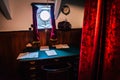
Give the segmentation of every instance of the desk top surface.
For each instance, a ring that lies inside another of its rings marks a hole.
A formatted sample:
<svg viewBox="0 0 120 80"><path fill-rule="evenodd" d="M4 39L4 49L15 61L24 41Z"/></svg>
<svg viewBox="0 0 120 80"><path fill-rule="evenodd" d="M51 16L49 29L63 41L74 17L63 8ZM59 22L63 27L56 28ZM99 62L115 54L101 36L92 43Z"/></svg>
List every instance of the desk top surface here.
<svg viewBox="0 0 120 80"><path fill-rule="evenodd" d="M57 55L48 56L45 51L41 51L38 49L28 48L23 51L26 52L38 52L38 57L36 58L27 58L19 59L19 61L25 61L38 60L49 59L53 59L65 57L78 56L79 56L80 51L79 48L80 47L74 47L70 46L70 48L58 49L54 48L50 48L50 50L54 50L57 54Z"/></svg>

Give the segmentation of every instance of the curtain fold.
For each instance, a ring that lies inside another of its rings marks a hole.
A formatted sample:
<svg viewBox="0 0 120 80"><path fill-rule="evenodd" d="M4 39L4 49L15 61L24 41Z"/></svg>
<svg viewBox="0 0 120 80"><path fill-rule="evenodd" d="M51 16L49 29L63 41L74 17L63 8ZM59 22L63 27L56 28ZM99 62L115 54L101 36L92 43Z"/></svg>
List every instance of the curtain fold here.
<svg viewBox="0 0 120 80"><path fill-rule="evenodd" d="M51 12L50 10L51 16L51 21L52 27L50 35L50 40L52 41L56 41L57 39L56 30L56 26L54 14L54 5L51 5Z"/></svg>
<svg viewBox="0 0 120 80"><path fill-rule="evenodd" d="M64 4L65 5L67 1L68 0L55 0L55 9L54 13L55 15L55 19L57 19L59 17L61 10Z"/></svg>
<svg viewBox="0 0 120 80"><path fill-rule="evenodd" d="M86 0L85 3L84 18L82 32L81 48L80 51L80 58L79 73L79 80L91 80L93 63L92 61L94 60L92 60L94 55L93 54L94 42L93 44L94 40L95 30L96 21L97 7L97 0L93 0L91 3L91 0Z"/></svg>
<svg viewBox="0 0 120 80"><path fill-rule="evenodd" d="M61 10L59 9L61 9L62 1L63 0L55 0L55 8L54 13L55 15L55 19L57 19L59 15Z"/></svg>
<svg viewBox="0 0 120 80"><path fill-rule="evenodd" d="M105 80L120 80L120 76L119 78L120 74L120 5L119 7L120 3L120 0L106 0L105 13L104 19L105 23L104 26L105 24L105 29L104 27L105 31L104 36L105 36L104 45L104 54L103 63L104 61L103 68L103 72L102 77L103 75L102 79Z"/></svg>
<svg viewBox="0 0 120 80"><path fill-rule="evenodd" d="M79 76L79 80L120 80L120 42L120 5L120 0L91 0L86 0L85 3L84 17L82 33L82 37L80 53Z"/></svg>
<svg viewBox="0 0 120 80"><path fill-rule="evenodd" d="M33 36L34 34L33 39L35 41L39 41L40 39L40 38L37 27L37 13L36 15L37 11L38 8L32 4L33 16L33 26L32 24L33 30Z"/></svg>

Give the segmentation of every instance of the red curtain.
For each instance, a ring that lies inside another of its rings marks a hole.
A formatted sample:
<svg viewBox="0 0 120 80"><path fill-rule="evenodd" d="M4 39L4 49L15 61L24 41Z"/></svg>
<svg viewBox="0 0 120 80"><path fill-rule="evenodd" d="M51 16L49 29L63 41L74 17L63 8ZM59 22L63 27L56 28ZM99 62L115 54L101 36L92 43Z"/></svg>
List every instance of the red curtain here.
<svg viewBox="0 0 120 80"><path fill-rule="evenodd" d="M85 3L84 19L83 23L82 36L81 47L80 52L79 71L79 80L120 80L120 42L120 4L120 0L86 0Z"/></svg>
<svg viewBox="0 0 120 80"><path fill-rule="evenodd" d="M104 17L106 20L105 28L106 26L105 31L104 35L105 33L104 49L104 55L103 62L104 60L103 71L103 80L120 80L120 76L119 78L120 74L120 0L107 0L105 6L106 4L105 15Z"/></svg>
<svg viewBox="0 0 120 80"><path fill-rule="evenodd" d="M54 5L51 5L51 12L50 10L51 14L51 21L52 27L50 37L51 42L52 41L56 41L57 40L56 27L54 14Z"/></svg>

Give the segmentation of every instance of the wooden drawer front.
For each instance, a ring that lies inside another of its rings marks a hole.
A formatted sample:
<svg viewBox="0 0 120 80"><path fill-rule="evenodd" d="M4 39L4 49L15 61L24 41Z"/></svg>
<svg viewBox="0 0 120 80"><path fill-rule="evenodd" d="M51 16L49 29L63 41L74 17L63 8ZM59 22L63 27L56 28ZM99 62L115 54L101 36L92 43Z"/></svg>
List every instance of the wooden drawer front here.
<svg viewBox="0 0 120 80"><path fill-rule="evenodd" d="M28 64L31 65L35 65L37 63L34 61L29 61Z"/></svg>
<svg viewBox="0 0 120 80"><path fill-rule="evenodd" d="M21 69L21 73L23 77L24 80L40 80L40 67L37 63L37 61L24 61L26 62L21 62L20 66L21 64L21 68L19 69Z"/></svg>
<svg viewBox="0 0 120 80"><path fill-rule="evenodd" d="M69 57L60 58L48 59L39 60L33 61L21 61L21 65L20 63L21 67L20 69L22 72L21 73L23 76L24 80L43 80L42 77L44 72L42 71L44 71L43 68L44 65L55 65L59 64L70 63L72 65L71 69L71 73L72 75L71 80L77 80L78 76L78 68L79 64L78 66L79 62L79 57L77 56L72 56L74 57L69 56Z"/></svg>
<svg viewBox="0 0 120 80"><path fill-rule="evenodd" d="M50 59L38 61L40 62L38 63L40 66L44 65L48 64L46 65L53 64L60 63L58 64L63 63L67 62L63 59L62 61L62 57L61 59Z"/></svg>
<svg viewBox="0 0 120 80"><path fill-rule="evenodd" d="M24 80L41 80L40 77L30 78L32 77L28 77Z"/></svg>
<svg viewBox="0 0 120 80"><path fill-rule="evenodd" d="M37 70L37 66L32 66L28 67L28 70L31 71Z"/></svg>
<svg viewBox="0 0 120 80"><path fill-rule="evenodd" d="M21 62L20 66L21 64L21 69L23 69L25 71L35 71L40 69L40 68L36 61L27 61L25 62Z"/></svg>
<svg viewBox="0 0 120 80"><path fill-rule="evenodd" d="M37 62L35 61L24 61L26 62L22 62L19 64L25 67L26 66L32 66L37 65Z"/></svg>
<svg viewBox="0 0 120 80"><path fill-rule="evenodd" d="M26 80L35 80L33 79L37 80L41 80L40 79L41 76L39 71L33 71L29 72L31 71L26 72L25 70L25 73L23 75L24 78L25 76Z"/></svg>
<svg viewBox="0 0 120 80"><path fill-rule="evenodd" d="M27 73L23 75L27 77L30 78L35 78L39 77L39 74L37 72L33 72L31 73Z"/></svg>

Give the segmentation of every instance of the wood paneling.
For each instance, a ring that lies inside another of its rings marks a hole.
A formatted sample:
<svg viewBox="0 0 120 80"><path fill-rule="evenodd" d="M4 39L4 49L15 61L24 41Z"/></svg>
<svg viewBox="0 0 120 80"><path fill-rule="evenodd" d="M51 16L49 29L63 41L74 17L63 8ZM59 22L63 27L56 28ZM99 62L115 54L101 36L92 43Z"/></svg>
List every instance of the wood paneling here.
<svg viewBox="0 0 120 80"><path fill-rule="evenodd" d="M0 76L0 79L4 80L8 80L4 78L9 78L9 77L13 79L11 80L19 80L14 76L18 76L17 73L17 63L16 59L19 53L24 49L26 44L31 41L32 41L32 33L28 31L15 31L11 32L0 32L0 72L1 70L0 75L2 75L3 77ZM80 42L81 34L81 29L72 29L71 31L65 32L57 30L57 35L58 39L57 44L60 43L66 43L70 45L72 45L79 46L81 41ZM46 34L44 30L40 30L39 32L40 38L40 45L48 45L50 44L49 37L50 39L49 35L50 37L50 31L49 29L47 33ZM8 77L5 76L10 76Z"/></svg>

